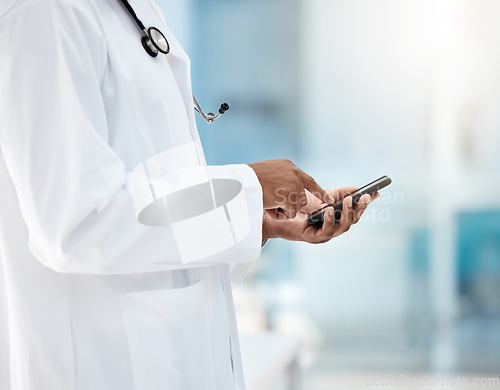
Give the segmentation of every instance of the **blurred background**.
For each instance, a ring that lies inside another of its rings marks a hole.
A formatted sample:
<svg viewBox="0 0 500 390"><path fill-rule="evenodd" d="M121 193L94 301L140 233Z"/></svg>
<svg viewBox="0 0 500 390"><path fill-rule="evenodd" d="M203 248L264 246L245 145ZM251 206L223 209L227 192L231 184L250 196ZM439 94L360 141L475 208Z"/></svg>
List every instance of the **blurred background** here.
<svg viewBox="0 0 500 390"><path fill-rule="evenodd" d="M367 375L432 375L482 377L500 377L500 103L500 1L491 0L158 0L170 27L191 58L194 91L203 108L215 111L223 100L231 105L230 111L214 125L197 122L209 164L243 163L282 157L290 158L326 188L365 184L387 173L394 181L368 209L361 222L344 235L322 246L271 240L244 284L234 289L241 333L276 331L298 335L303 341L304 388L309 390L374 388ZM268 389L283 388L277 382Z"/></svg>

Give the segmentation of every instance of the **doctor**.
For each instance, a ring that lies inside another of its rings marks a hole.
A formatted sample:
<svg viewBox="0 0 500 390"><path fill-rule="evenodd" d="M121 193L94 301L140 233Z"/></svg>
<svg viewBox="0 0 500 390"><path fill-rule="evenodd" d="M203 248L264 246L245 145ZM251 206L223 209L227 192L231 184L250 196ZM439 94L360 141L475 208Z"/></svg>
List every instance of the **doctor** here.
<svg viewBox="0 0 500 390"><path fill-rule="evenodd" d="M168 29L161 12L153 0L130 1L143 22L161 29L171 45L170 55L153 58L144 53L137 27L119 0L5 0L0 6L0 388L16 390L224 390L245 389L230 284L242 280L251 262L258 258L263 240L274 237L321 243L347 230L359 218L370 199L366 195L354 210L347 200L342 221L334 225L332 215L327 215L323 228L309 227L303 215L329 199L329 194L288 160L264 161L249 165L207 166L196 129L191 94L189 60ZM283 208L288 218L279 221L273 209ZM337 197L350 189L329 193Z"/></svg>

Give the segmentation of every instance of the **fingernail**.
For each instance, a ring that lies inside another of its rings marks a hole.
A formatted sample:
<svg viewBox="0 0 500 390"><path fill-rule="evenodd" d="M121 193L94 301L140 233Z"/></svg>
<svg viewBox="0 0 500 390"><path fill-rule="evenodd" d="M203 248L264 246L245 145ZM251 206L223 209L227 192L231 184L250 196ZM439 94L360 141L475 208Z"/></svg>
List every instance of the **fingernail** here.
<svg viewBox="0 0 500 390"><path fill-rule="evenodd" d="M334 203L335 201L335 199L331 196L329 196L329 199L330 203Z"/></svg>
<svg viewBox="0 0 500 390"><path fill-rule="evenodd" d="M348 202L349 207L352 207L353 205L353 198L351 197L349 197L349 204Z"/></svg>
<svg viewBox="0 0 500 390"><path fill-rule="evenodd" d="M329 210L328 215L330 216L328 217L333 217L334 213L334 211L333 210Z"/></svg>

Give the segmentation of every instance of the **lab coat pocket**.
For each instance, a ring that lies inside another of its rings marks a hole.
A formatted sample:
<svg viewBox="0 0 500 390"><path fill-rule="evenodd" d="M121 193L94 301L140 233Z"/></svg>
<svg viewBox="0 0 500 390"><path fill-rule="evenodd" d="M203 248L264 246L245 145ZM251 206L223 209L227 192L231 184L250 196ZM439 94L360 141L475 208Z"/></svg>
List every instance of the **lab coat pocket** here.
<svg viewBox="0 0 500 390"><path fill-rule="evenodd" d="M135 390L151 390L162 389L177 390L212 389L213 380L212 359L210 342L206 285L202 280L185 288L127 293L121 296L121 302L134 376Z"/></svg>

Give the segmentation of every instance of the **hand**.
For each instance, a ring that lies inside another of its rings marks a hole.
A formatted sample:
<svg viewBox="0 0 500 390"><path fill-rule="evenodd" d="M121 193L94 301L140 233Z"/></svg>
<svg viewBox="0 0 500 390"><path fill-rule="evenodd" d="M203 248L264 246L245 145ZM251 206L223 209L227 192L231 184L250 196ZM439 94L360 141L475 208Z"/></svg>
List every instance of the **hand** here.
<svg viewBox="0 0 500 390"><path fill-rule="evenodd" d="M343 200L343 206L341 220L335 223L333 208L327 208L325 212L324 222L321 226L309 225L307 218L310 213L325 205L306 190L306 195L308 199L307 205L302 208L294 219L284 219L279 211L273 210L265 210L263 222L263 239L276 238L281 238L293 241L303 241L311 243L323 243L348 231L353 224L357 223L369 203L379 197L378 191L371 197L367 194L363 195L353 209L352 204L352 196ZM331 196L337 199L341 198L347 194L355 191L358 187L346 187L329 191L328 192Z"/></svg>
<svg viewBox="0 0 500 390"><path fill-rule="evenodd" d="M263 195L264 209L271 209L282 208L287 218L294 218L300 209L304 207L308 203L309 199L305 191L306 189L323 201L328 203L333 202L329 194L318 185L313 178L298 168L289 159L279 159L275 160L267 160L249 164L250 167L255 171L263 190Z"/></svg>

